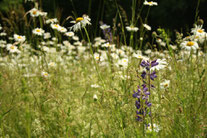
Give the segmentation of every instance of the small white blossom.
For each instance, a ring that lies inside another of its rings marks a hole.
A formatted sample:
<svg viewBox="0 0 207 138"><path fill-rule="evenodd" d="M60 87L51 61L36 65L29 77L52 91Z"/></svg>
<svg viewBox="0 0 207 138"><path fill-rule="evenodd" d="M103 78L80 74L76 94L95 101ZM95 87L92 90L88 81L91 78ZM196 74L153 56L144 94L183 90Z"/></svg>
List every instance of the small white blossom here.
<svg viewBox="0 0 207 138"><path fill-rule="evenodd" d="M20 35L14 34L14 40L17 42L24 42L26 38L24 37L26 36L22 36Z"/></svg>
<svg viewBox="0 0 207 138"><path fill-rule="evenodd" d="M158 5L157 2L149 1L149 2L145 0L144 5L153 6L157 6Z"/></svg>
<svg viewBox="0 0 207 138"><path fill-rule="evenodd" d="M44 30L40 28L37 28L32 31L33 33L34 34L40 36L42 36L43 35L45 31Z"/></svg>
<svg viewBox="0 0 207 138"><path fill-rule="evenodd" d="M110 28L110 25L108 25L104 24L99 27L103 30Z"/></svg>

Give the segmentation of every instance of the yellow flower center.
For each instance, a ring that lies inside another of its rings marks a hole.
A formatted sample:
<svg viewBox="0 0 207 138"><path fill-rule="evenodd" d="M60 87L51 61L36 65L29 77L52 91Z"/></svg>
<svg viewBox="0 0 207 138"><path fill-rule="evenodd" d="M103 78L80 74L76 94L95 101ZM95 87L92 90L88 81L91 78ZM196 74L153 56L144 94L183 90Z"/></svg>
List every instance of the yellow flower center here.
<svg viewBox="0 0 207 138"><path fill-rule="evenodd" d="M123 60L123 62L127 62L127 60Z"/></svg>
<svg viewBox="0 0 207 138"><path fill-rule="evenodd" d="M36 32L41 32L40 29L37 29Z"/></svg>
<svg viewBox="0 0 207 138"><path fill-rule="evenodd" d="M10 49L14 50L16 48L13 46L11 46Z"/></svg>
<svg viewBox="0 0 207 138"><path fill-rule="evenodd" d="M37 14L37 13L36 9L35 11L32 12L34 16L35 15Z"/></svg>
<svg viewBox="0 0 207 138"><path fill-rule="evenodd" d="M190 41L187 43L187 46L193 46L194 44L194 42Z"/></svg>
<svg viewBox="0 0 207 138"><path fill-rule="evenodd" d="M147 3L149 4L153 4L153 2L151 1L149 2Z"/></svg>
<svg viewBox="0 0 207 138"><path fill-rule="evenodd" d="M82 17L78 17L77 19L76 17L76 23L77 23L83 20L83 18Z"/></svg>
<svg viewBox="0 0 207 138"><path fill-rule="evenodd" d="M58 28L58 25L56 24L53 26L56 28Z"/></svg>
<svg viewBox="0 0 207 138"><path fill-rule="evenodd" d="M20 36L16 37L19 39L22 39L22 37Z"/></svg>
<svg viewBox="0 0 207 138"><path fill-rule="evenodd" d="M168 85L167 83L165 84L164 85L165 88L169 86Z"/></svg>
<svg viewBox="0 0 207 138"><path fill-rule="evenodd" d="M199 29L198 28L197 32L202 33L203 33L203 30Z"/></svg>

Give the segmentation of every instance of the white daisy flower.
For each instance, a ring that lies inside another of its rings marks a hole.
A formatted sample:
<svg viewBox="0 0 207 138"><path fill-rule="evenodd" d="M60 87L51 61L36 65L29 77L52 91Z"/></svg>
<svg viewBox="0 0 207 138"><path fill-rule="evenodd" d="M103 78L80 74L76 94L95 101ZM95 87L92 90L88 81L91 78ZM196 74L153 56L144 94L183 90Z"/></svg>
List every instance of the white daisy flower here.
<svg viewBox="0 0 207 138"><path fill-rule="evenodd" d="M58 30L58 31L62 33L66 33L67 31L67 29L66 28L61 26Z"/></svg>
<svg viewBox="0 0 207 138"><path fill-rule="evenodd" d="M119 65L125 68L128 66L128 58L124 58L119 60L118 61L118 65Z"/></svg>
<svg viewBox="0 0 207 138"><path fill-rule="evenodd" d="M117 59L120 57L115 53L112 53L110 54L112 58L116 60Z"/></svg>
<svg viewBox="0 0 207 138"><path fill-rule="evenodd" d="M193 50L194 51L199 48L198 45L198 43L194 41L185 41L181 43L181 47L186 50L190 51Z"/></svg>
<svg viewBox="0 0 207 138"><path fill-rule="evenodd" d="M127 31L132 32L137 32L139 30L138 27L133 27L135 26L131 25L126 27Z"/></svg>
<svg viewBox="0 0 207 138"><path fill-rule="evenodd" d="M42 70L41 75L42 77L47 78L50 76L47 72L43 71Z"/></svg>
<svg viewBox="0 0 207 138"><path fill-rule="evenodd" d="M110 44L109 42L102 44L102 47L109 48L109 47L113 48L115 45L114 44Z"/></svg>
<svg viewBox="0 0 207 138"><path fill-rule="evenodd" d="M144 58L142 54L133 53L133 55L132 56L138 59L143 59Z"/></svg>
<svg viewBox="0 0 207 138"><path fill-rule="evenodd" d="M161 90L162 89L164 89L169 88L170 82L170 80L165 80L164 82L160 83Z"/></svg>
<svg viewBox="0 0 207 138"><path fill-rule="evenodd" d="M48 63L48 66L51 67L55 67L56 65L56 63L55 62L52 62Z"/></svg>
<svg viewBox="0 0 207 138"><path fill-rule="evenodd" d="M40 15L40 11L38 9L34 8L29 11L30 15L30 16L34 17L38 17Z"/></svg>
<svg viewBox="0 0 207 138"><path fill-rule="evenodd" d="M149 1L149 2L145 0L144 5L153 6L157 6L158 5L157 2Z"/></svg>
<svg viewBox="0 0 207 138"><path fill-rule="evenodd" d="M72 39L76 41L79 41L79 37L77 36L73 36Z"/></svg>
<svg viewBox="0 0 207 138"><path fill-rule="evenodd" d="M52 18L54 19L50 19L46 20L46 24L54 24L58 22L57 18Z"/></svg>
<svg viewBox="0 0 207 138"><path fill-rule="evenodd" d="M101 60L100 59L100 54L96 53L94 53L94 59L97 61Z"/></svg>
<svg viewBox="0 0 207 138"><path fill-rule="evenodd" d="M147 55L151 53L152 52L151 49L147 49L145 52L146 55L147 53Z"/></svg>
<svg viewBox="0 0 207 138"><path fill-rule="evenodd" d="M87 25L91 25L90 21L92 20L88 17L90 16L84 15L82 16L84 17L79 17L75 19L77 20L73 21L70 22L75 24L71 27L70 26L70 30L73 30L75 32L79 30Z"/></svg>
<svg viewBox="0 0 207 138"><path fill-rule="evenodd" d="M80 46L78 46L77 49L79 53L84 53L86 49L86 47Z"/></svg>
<svg viewBox="0 0 207 138"><path fill-rule="evenodd" d="M121 49L118 49L117 48L116 53L122 57L125 57L126 55L125 51Z"/></svg>
<svg viewBox="0 0 207 138"><path fill-rule="evenodd" d="M145 24L143 24L144 28L146 28L149 32L151 29L151 27L149 25Z"/></svg>
<svg viewBox="0 0 207 138"><path fill-rule="evenodd" d="M97 84L92 84L91 87L94 88L98 88L101 87Z"/></svg>
<svg viewBox="0 0 207 138"><path fill-rule="evenodd" d="M41 12L40 10L39 15L45 17L46 17L48 13L46 12Z"/></svg>
<svg viewBox="0 0 207 138"><path fill-rule="evenodd" d="M7 36L7 33L3 32L1 34L0 32L0 36Z"/></svg>
<svg viewBox="0 0 207 138"><path fill-rule="evenodd" d="M66 32L65 35L69 37L73 37L75 35L74 32L73 32L69 31L71 32Z"/></svg>
<svg viewBox="0 0 207 138"><path fill-rule="evenodd" d="M47 39L51 38L51 34L48 32L46 33L44 33L44 39Z"/></svg>
<svg viewBox="0 0 207 138"><path fill-rule="evenodd" d="M39 28L35 28L32 32L33 32L33 34L40 36L42 36L43 35L45 31L43 29Z"/></svg>
<svg viewBox="0 0 207 138"><path fill-rule="evenodd" d="M11 53L18 53L19 51L16 46L11 44L7 44L6 49Z"/></svg>
<svg viewBox="0 0 207 138"><path fill-rule="evenodd" d="M0 46L1 48L5 48L7 43L6 41L2 40L0 40Z"/></svg>
<svg viewBox="0 0 207 138"><path fill-rule="evenodd" d="M110 25L108 25L104 24L99 27L103 30L110 28Z"/></svg>
<svg viewBox="0 0 207 138"><path fill-rule="evenodd" d="M156 124L153 124L153 129L155 132L159 132L160 131L160 127ZM150 123L147 127L147 131L152 132L152 127Z"/></svg>
<svg viewBox="0 0 207 138"><path fill-rule="evenodd" d="M195 36L205 36L206 33L204 29L202 29L202 26L197 26L196 24L195 28L192 28L191 31Z"/></svg>
<svg viewBox="0 0 207 138"><path fill-rule="evenodd" d="M58 24L52 24L50 25L52 29L56 30L60 31L59 30L61 26Z"/></svg>
<svg viewBox="0 0 207 138"><path fill-rule="evenodd" d="M17 42L24 42L26 38L24 37L26 36L22 36L20 35L14 34L14 40Z"/></svg>

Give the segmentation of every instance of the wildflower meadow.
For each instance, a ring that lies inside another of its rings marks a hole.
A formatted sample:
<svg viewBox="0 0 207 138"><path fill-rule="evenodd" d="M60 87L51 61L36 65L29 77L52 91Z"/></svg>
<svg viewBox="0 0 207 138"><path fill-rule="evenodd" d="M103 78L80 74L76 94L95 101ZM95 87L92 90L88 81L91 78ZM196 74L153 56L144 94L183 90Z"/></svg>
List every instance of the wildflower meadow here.
<svg viewBox="0 0 207 138"><path fill-rule="evenodd" d="M174 138L207 138L207 132L207 52L207 33L204 26L207 21L203 20L199 15L200 0L197 0L195 15L190 18L196 19L191 27L182 31L168 30L160 26L154 27L148 21L151 10L159 7L159 1L139 0L130 0L130 15L126 13L116 0L112 0L116 11L115 17L108 23L101 18L104 14L100 8L100 17L96 20L90 17L90 12L77 14L74 4L73 12L63 19L58 18L43 10L41 0L22 0L22 7L7 14L0 14L0 134L0 138L80 138L84 137L103 138L133 138L154 137L163 138L167 137ZM26 3L30 5L25 8Z"/></svg>

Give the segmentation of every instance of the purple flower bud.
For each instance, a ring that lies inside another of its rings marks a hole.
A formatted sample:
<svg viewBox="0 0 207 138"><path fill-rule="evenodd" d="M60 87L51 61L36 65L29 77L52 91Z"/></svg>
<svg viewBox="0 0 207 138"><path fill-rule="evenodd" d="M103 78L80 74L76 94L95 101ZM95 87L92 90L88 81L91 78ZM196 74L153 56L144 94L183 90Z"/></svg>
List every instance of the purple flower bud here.
<svg viewBox="0 0 207 138"><path fill-rule="evenodd" d="M144 80L146 76L146 72L144 70L141 75L141 76Z"/></svg>
<svg viewBox="0 0 207 138"><path fill-rule="evenodd" d="M146 94L144 95L150 95L150 92L148 91L144 93Z"/></svg>
<svg viewBox="0 0 207 138"><path fill-rule="evenodd" d="M140 94L135 92L133 95L134 98L139 98L140 96L138 95Z"/></svg>
<svg viewBox="0 0 207 138"><path fill-rule="evenodd" d="M137 116L136 120L140 122L142 121L142 118L141 117L137 115Z"/></svg>
<svg viewBox="0 0 207 138"><path fill-rule="evenodd" d="M143 88L143 92L145 92L149 89L146 87L145 87Z"/></svg>
<svg viewBox="0 0 207 138"><path fill-rule="evenodd" d="M149 101L146 105L149 107L152 105Z"/></svg>
<svg viewBox="0 0 207 138"><path fill-rule="evenodd" d="M155 80L153 79L157 77L155 70L154 72L150 74L150 79L153 80Z"/></svg>
<svg viewBox="0 0 207 138"><path fill-rule="evenodd" d="M155 86L151 84L151 88L155 88Z"/></svg>
<svg viewBox="0 0 207 138"><path fill-rule="evenodd" d="M145 61L142 61L140 65L143 67L145 67Z"/></svg>
<svg viewBox="0 0 207 138"><path fill-rule="evenodd" d="M151 67L157 66L159 63L157 61L157 59L151 62Z"/></svg>
<svg viewBox="0 0 207 138"><path fill-rule="evenodd" d="M140 106L140 102L136 101L135 104L136 108L139 109L140 109L141 105Z"/></svg>

